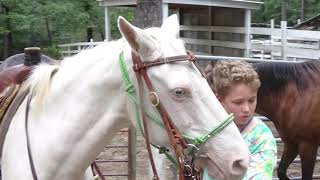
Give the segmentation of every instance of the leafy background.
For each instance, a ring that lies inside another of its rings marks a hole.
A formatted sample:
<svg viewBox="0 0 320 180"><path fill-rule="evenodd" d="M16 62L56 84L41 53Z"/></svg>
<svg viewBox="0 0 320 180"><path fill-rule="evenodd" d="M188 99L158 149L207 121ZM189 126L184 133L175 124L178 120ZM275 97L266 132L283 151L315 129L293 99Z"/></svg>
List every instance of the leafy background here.
<svg viewBox="0 0 320 180"><path fill-rule="evenodd" d="M0 60L14 54L22 52L24 47L37 46L42 47L43 51L50 56L57 58L60 54L56 44L88 41L92 39L95 41L101 41L105 38L104 29L104 9L98 6L98 2L94 0L4 0L0 0ZM281 1L288 1L289 6L287 11L288 17L288 26L295 24L300 15L300 9L301 0L264 0L264 3L259 10L254 11L252 17L252 21L256 23L269 23L271 19L275 19L276 23L279 23L281 19ZM116 22L117 17L121 15L132 21L134 15L133 8L122 7L111 8L110 12L111 20L111 33L113 39L118 39L120 35L117 29ZM304 0L305 4L305 18L311 17L320 12L320 0Z"/></svg>

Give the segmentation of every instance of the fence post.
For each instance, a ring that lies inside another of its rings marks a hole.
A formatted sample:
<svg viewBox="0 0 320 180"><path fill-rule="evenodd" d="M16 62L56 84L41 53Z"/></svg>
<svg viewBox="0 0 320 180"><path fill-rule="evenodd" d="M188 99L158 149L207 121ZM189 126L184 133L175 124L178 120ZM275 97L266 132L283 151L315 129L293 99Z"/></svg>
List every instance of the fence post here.
<svg viewBox="0 0 320 180"><path fill-rule="evenodd" d="M281 55L283 60L287 60L287 21L281 21L281 43L282 41L281 46Z"/></svg>
<svg viewBox="0 0 320 180"><path fill-rule="evenodd" d="M107 6L104 7L105 21L105 41L110 41L111 39L111 32L110 28L111 30L110 26L111 24L110 22L109 11L109 7Z"/></svg>
<svg viewBox="0 0 320 180"><path fill-rule="evenodd" d="M274 58L272 50L273 44L273 39L274 25L275 27L274 22L275 22L274 19L271 19L270 24L271 32L270 39L271 53L270 53L272 61Z"/></svg>
<svg viewBox="0 0 320 180"><path fill-rule="evenodd" d="M249 58L250 57L251 45L251 11L250 9L246 9L245 12L245 57Z"/></svg>
<svg viewBox="0 0 320 180"><path fill-rule="evenodd" d="M80 51L81 53L81 45L78 45L77 48L77 53L76 53L77 55Z"/></svg>
<svg viewBox="0 0 320 180"><path fill-rule="evenodd" d="M131 126L128 131L128 179L131 180L135 180L136 178L136 143L137 139L136 130L133 126Z"/></svg>
<svg viewBox="0 0 320 180"><path fill-rule="evenodd" d="M212 24L212 8L211 6L207 7L209 8L208 11L208 26L210 26L211 28ZM208 51L208 53L212 55L213 53L213 49L211 45L207 48L209 48ZM208 34L208 39L211 40L212 40L212 33L209 29Z"/></svg>
<svg viewBox="0 0 320 180"><path fill-rule="evenodd" d="M89 48L93 48L94 47L93 42L94 42L93 39L90 39L90 43Z"/></svg>

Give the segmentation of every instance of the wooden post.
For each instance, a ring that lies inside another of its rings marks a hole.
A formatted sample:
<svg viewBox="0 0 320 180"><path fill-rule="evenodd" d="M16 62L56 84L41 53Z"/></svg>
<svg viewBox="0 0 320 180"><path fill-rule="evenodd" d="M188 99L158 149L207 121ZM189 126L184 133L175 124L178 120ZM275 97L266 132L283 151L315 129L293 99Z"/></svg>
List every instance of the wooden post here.
<svg viewBox="0 0 320 180"><path fill-rule="evenodd" d="M162 6L162 22L164 22L164 21L169 15L169 7L168 3L163 3Z"/></svg>
<svg viewBox="0 0 320 180"><path fill-rule="evenodd" d="M274 58L272 51L273 43L273 39L274 25L275 27L274 23L275 23L274 19L271 19L270 25L271 31L270 39L271 53L270 53L272 61Z"/></svg>
<svg viewBox="0 0 320 180"><path fill-rule="evenodd" d="M93 42L94 42L93 39L90 39L90 43L89 47L92 48L94 47Z"/></svg>
<svg viewBox="0 0 320 180"><path fill-rule="evenodd" d="M67 52L68 56L69 56L73 55L71 53L71 47L69 46L67 47L68 53Z"/></svg>
<svg viewBox="0 0 320 180"><path fill-rule="evenodd" d="M212 26L212 6L207 7L209 8L208 11L208 26ZM213 53L213 51L212 46L209 46L208 53L212 55ZM210 30L208 33L208 39L211 40L212 40L212 33Z"/></svg>
<svg viewBox="0 0 320 180"><path fill-rule="evenodd" d="M110 23L109 11L109 7L107 6L104 7L105 21L105 41L109 41L111 40L111 36Z"/></svg>
<svg viewBox="0 0 320 180"><path fill-rule="evenodd" d="M297 19L297 24L300 24L301 23L301 19Z"/></svg>
<svg viewBox="0 0 320 180"><path fill-rule="evenodd" d="M131 126L128 131L128 180L135 180L136 178L136 159L136 144L137 140L136 129L132 126Z"/></svg>
<svg viewBox="0 0 320 180"><path fill-rule="evenodd" d="M245 47L246 45L245 50L245 54L244 54L246 58L249 58L250 57L251 45L251 11L250 9L246 9L245 12Z"/></svg>
<svg viewBox="0 0 320 180"><path fill-rule="evenodd" d="M287 21L281 21L281 43L282 41L281 47L282 45L281 52L282 60L287 60Z"/></svg>
<svg viewBox="0 0 320 180"><path fill-rule="evenodd" d="M80 53L81 51L81 45L78 45L77 47L77 51L78 50L76 54Z"/></svg>

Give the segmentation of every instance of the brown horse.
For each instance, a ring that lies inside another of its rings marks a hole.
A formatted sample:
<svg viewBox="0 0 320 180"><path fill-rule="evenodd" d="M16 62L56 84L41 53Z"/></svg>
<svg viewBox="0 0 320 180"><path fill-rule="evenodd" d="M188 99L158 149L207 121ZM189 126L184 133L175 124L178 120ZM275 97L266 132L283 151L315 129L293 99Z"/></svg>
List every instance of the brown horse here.
<svg viewBox="0 0 320 180"><path fill-rule="evenodd" d="M277 172L280 179L289 179L286 174L287 169L298 154L300 155L302 168L302 179L307 180L311 180L316 159L318 146L320 143L320 61L307 61L309 62L297 63L260 63L254 64L254 66L259 75L262 85L258 92L258 97L257 112L271 119L279 132L281 138L284 143L284 149Z"/></svg>

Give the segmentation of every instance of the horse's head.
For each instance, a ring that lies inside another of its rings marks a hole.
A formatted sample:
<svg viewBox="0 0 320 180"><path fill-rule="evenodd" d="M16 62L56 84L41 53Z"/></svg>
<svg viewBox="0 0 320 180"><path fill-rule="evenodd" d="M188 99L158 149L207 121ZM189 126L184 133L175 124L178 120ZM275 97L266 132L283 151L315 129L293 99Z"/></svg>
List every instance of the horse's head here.
<svg viewBox="0 0 320 180"><path fill-rule="evenodd" d="M121 32L130 45L134 54L141 58L142 63L150 64L161 61L163 62L159 65L147 67L147 74L152 84L154 91L157 95L161 105L168 113L173 123L181 134L185 137L188 143L192 143L199 147L199 151L196 162L196 167L200 169L208 168L209 174L220 179L241 179L245 173L249 162L249 154L248 149L234 123L229 123L224 120L229 116L219 102L211 90L207 82L191 60L170 62L171 57L176 57L182 55L187 55L183 42L178 38L179 30L179 24L176 16L174 15L168 18L160 28L152 28L144 30L138 28L132 25L122 18L118 18L118 25ZM148 124L151 141L155 144L168 147L170 143L169 139L163 127L158 126L150 118ZM144 104L147 112L157 112L157 108L153 107L148 99ZM144 85L144 92L149 91ZM137 90L139 85L135 84ZM144 98L147 99L147 93ZM223 128L215 128L219 126Z"/></svg>

